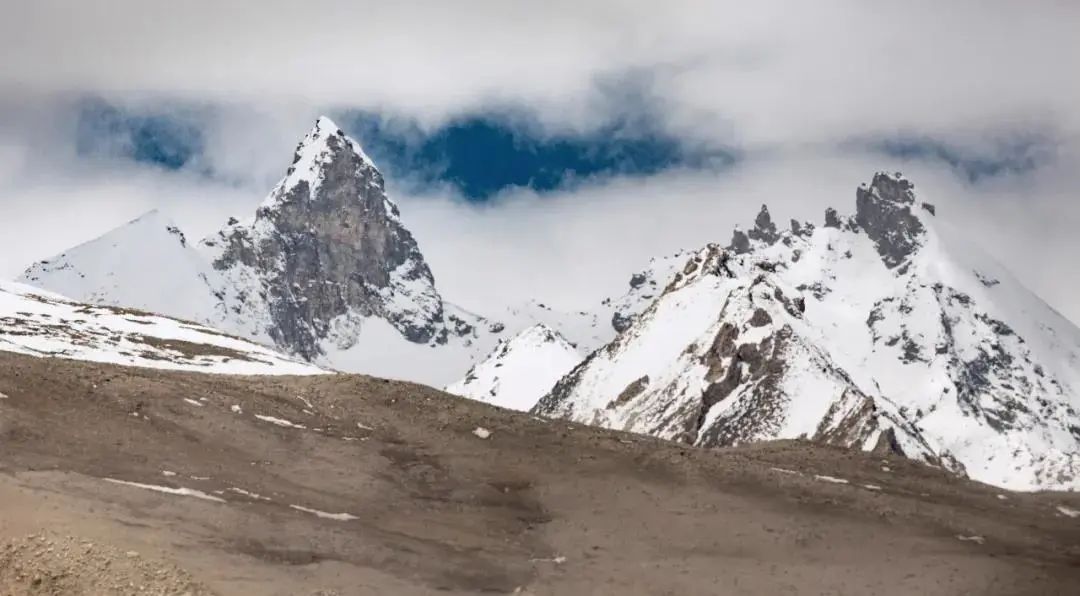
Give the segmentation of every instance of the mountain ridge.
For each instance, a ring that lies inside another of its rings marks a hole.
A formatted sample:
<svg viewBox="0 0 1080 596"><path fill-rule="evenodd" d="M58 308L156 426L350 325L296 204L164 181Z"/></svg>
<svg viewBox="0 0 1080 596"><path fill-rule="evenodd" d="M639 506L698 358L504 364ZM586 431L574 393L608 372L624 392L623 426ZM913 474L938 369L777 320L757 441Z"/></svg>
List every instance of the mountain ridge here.
<svg viewBox="0 0 1080 596"><path fill-rule="evenodd" d="M800 437L867 449L883 446L989 483L1016 488L1077 488L1080 471L1080 430L1076 370L1080 357L1080 332L1018 283L986 255L940 232L933 205L917 202L911 182L896 174L880 173L856 191L856 215L844 216L829 208L823 227L794 221L790 229L779 231L764 207L750 231L736 230L728 247L713 245L696 253L666 287L663 294L610 344L592 354L537 404L533 412L709 446L729 445L754 440Z"/></svg>

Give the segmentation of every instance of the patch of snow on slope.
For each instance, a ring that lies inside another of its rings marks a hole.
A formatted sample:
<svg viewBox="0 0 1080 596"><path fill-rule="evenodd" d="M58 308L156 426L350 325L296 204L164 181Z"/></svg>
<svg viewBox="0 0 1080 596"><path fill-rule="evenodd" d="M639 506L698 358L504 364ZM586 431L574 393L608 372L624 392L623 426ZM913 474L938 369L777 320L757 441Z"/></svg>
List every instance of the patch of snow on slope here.
<svg viewBox="0 0 1080 596"><path fill-rule="evenodd" d="M346 513L330 513L297 505L290 505L289 507L296 510L315 515L320 518L338 521L348 521L358 519L356 516Z"/></svg>
<svg viewBox="0 0 1080 596"><path fill-rule="evenodd" d="M1056 508L1058 512L1070 518L1075 518L1080 517L1080 511L1072 509L1068 507L1059 505Z"/></svg>
<svg viewBox="0 0 1080 596"><path fill-rule="evenodd" d="M48 260L36 263L24 272L19 281L34 286L42 286L77 301L140 309L191 320L210 321L215 317L217 302L211 292L222 284L219 275L191 244L175 224L156 209L100 237L73 248Z"/></svg>
<svg viewBox="0 0 1080 596"><path fill-rule="evenodd" d="M484 360L469 370L464 379L445 388L447 392L510 409L527 411L564 375L580 362L583 356L558 333L545 325L538 324L524 330L508 341L501 341Z"/></svg>
<svg viewBox="0 0 1080 596"><path fill-rule="evenodd" d="M104 478L107 482L139 488L172 495L193 497L210 501L225 503L224 499L217 497L195 489L181 487L177 488L165 486L139 483L108 478Z"/></svg>
<svg viewBox="0 0 1080 596"><path fill-rule="evenodd" d="M236 487L230 487L226 489L227 491L242 495L253 499L265 501L271 501L272 499L244 489Z"/></svg>
<svg viewBox="0 0 1080 596"><path fill-rule="evenodd" d="M384 318L349 315L334 319L330 324L332 331L324 345L326 353L317 359L318 364L335 369L392 379L419 382L438 387L456 379L473 364L477 349L471 341L451 336L446 344L433 346L428 344L410 342Z"/></svg>
<svg viewBox="0 0 1080 596"><path fill-rule="evenodd" d="M255 414L255 418L265 422L268 422L275 425L286 428L305 429L306 427L287 420L271 416Z"/></svg>
<svg viewBox="0 0 1080 596"><path fill-rule="evenodd" d="M196 324L131 310L77 303L58 295L20 284L0 281L0 350L45 357L57 357L151 368L185 370L223 374L324 374L329 371L284 356L268 348Z"/></svg>

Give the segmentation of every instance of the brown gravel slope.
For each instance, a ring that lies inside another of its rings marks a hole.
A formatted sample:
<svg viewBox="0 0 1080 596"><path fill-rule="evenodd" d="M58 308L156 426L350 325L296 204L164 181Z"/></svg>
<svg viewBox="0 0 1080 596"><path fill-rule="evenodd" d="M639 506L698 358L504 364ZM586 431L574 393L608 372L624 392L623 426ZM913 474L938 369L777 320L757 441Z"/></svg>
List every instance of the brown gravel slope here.
<svg viewBox="0 0 1080 596"><path fill-rule="evenodd" d="M1072 495L1011 493L954 478L911 462L792 442L709 451L512 413L443 394L431 388L358 376L303 378L247 378L164 372L0 354L0 594L542 594L1073 594L1080 583L1080 516L1080 500ZM135 484L173 490L172 495Z"/></svg>

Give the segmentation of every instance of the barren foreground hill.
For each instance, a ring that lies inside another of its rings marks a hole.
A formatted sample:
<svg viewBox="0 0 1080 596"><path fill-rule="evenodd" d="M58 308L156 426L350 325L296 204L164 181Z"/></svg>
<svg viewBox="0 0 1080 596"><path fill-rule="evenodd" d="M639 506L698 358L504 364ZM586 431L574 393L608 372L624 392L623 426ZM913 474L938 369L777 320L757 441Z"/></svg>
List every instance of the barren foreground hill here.
<svg viewBox="0 0 1080 596"><path fill-rule="evenodd" d="M166 372L0 353L0 594L536 594L1069 594L1080 584L1080 500L1075 495L1010 493L961 479L908 460L792 442L706 450L505 411L419 386L359 376L235 377Z"/></svg>

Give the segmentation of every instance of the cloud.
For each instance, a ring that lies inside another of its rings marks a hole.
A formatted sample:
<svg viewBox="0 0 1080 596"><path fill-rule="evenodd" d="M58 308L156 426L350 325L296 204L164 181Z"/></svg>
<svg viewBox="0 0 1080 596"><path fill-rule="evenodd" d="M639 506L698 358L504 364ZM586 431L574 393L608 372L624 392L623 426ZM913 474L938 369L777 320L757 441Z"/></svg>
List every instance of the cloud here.
<svg viewBox="0 0 1080 596"><path fill-rule="evenodd" d="M1042 181L1010 179L976 187L945 164L840 154L791 153L745 162L721 171L699 170L670 171L646 179L610 178L574 191L541 196L525 189L507 193L494 205L467 205L446 193L402 198L404 216L413 229L446 296L491 313L501 304L536 298L567 309L582 308L625 290L630 274L644 267L651 257L699 247L709 242L728 244L734 225L750 226L761 204L767 204L777 224L783 226L792 218L821 224L826 206L853 214L856 187L881 169L901 169L916 182L920 199L936 204L939 218L1007 265L1035 291L1074 320L1080 320L1080 308L1072 298L1080 287L1073 260L1077 245L1073 231L1080 223L1080 205L1067 201L1080 179L1064 171Z"/></svg>
<svg viewBox="0 0 1080 596"><path fill-rule="evenodd" d="M12 275L28 262L100 233L150 207L164 207L195 237L209 232L228 216L248 214L282 173L298 140L319 113L370 112L423 136L451 121L507 113L526 113L535 139L594 132L621 121L631 130L653 129L687 148L737 149L741 158L733 168L670 168L648 177L599 176L541 196L527 190L506 191L485 206L468 205L451 190L396 184L398 199L447 294L469 305L486 306L494 283L505 298L540 297L563 306L577 306L619 289L651 256L728 238L732 224L749 222L760 204L769 202L775 216L818 220L825 204L848 207L856 185L878 169L903 169L952 218L1074 320L1080 320L1074 299L1080 276L1070 256L1079 252L1077 192L1080 182L1080 79L1067 75L1080 53L1080 3L1051 0L880 3L851 0L734 2L621 0L510 2L500 0L276 3L230 0L174 2L37 0L4 5L0 30L0 275ZM198 151L172 171L133 163L126 150L78 151L78 106L87 97L99 97L131 114L180 113L199 131Z"/></svg>
<svg viewBox="0 0 1080 596"><path fill-rule="evenodd" d="M403 113L429 123L490 106L526 104L538 110L552 126L588 127L613 106L602 94L604 80L641 72L670 113L671 127L712 140L729 134L746 143L816 140L849 133L912 127L926 132L950 131L1006 121L1048 117L1075 131L1080 100L1080 82L1062 69L1079 51L1080 4L1056 1L958 0L944 4L922 0L896 3L832 0L811 3L672 0L661 5L643 0L516 2L489 0L386 2L321 1L271 4L254 0L195 0L165 4L138 0L105 0L95 3L39 0L10 5L0 25L0 86L36 93L78 92L250 103L298 101L327 107L348 106Z"/></svg>
<svg viewBox="0 0 1080 596"><path fill-rule="evenodd" d="M439 287L450 300L481 312L498 312L505 304L534 299L567 309L586 308L604 297L623 292L630 273L643 268L651 257L699 247L708 242L728 242L734 225L750 223L761 204L768 204L778 223L793 218L820 222L825 206L852 211L855 187L878 169L901 169L914 178L922 198L938 205L939 216L964 230L1068 316L1080 321L1080 310L1072 298L1080 288L1072 258L1078 247L1074 231L1080 224L1080 205L1074 200L1080 177L1063 164L1074 163L1072 155L1035 170L973 183L946 162L841 150L798 150L757 155L721 169L672 169L650 176L598 176L551 193L511 188L483 204L470 203L452 187L419 187L404 180L390 180L391 191L435 273ZM170 213L192 238L211 233L229 216L249 216L273 182L232 185L188 170L173 171L122 162L87 163L74 159L70 169L46 162L42 173L0 178L5 217L0 222L0 275L14 276L27 264L94 237L156 206ZM295 140L277 146L280 177Z"/></svg>
<svg viewBox="0 0 1080 596"><path fill-rule="evenodd" d="M987 178L1028 173L1055 161L1058 142L1054 139L1048 138L1034 131L1021 131L1016 135L985 139L973 146L959 145L924 136L907 136L903 135L867 140L864 145L868 149L901 159L933 162L937 161L949 165L959 174L965 176L973 183Z"/></svg>

